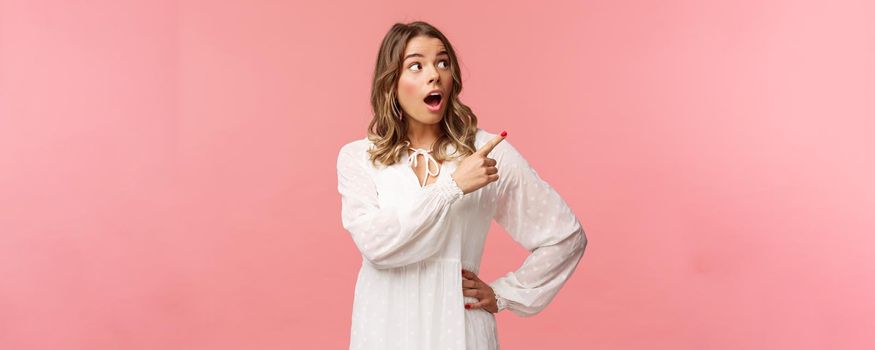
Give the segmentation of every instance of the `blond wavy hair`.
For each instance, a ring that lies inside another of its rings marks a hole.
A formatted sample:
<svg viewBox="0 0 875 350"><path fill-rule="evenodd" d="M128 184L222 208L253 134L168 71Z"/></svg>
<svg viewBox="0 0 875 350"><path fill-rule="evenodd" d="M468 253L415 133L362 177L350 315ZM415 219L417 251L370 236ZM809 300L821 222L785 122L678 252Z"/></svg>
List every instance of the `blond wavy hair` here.
<svg viewBox="0 0 875 350"><path fill-rule="evenodd" d="M448 39L435 27L420 20L407 24L395 23L384 37L378 53L373 79L371 94L371 104L373 116L368 128L368 138L374 145L369 151L371 163L388 166L400 161L402 153L407 149L407 120L397 98L397 86L402 69L403 57L408 42L416 36L425 36L441 40L450 58L453 86L448 98L446 112L440 123L442 134L435 142L431 154L438 161L451 160L470 155L475 152L474 140L477 130L477 118L470 108L461 102L459 95L462 89L461 73L456 54ZM447 154L447 147L451 143L455 148L454 154Z"/></svg>

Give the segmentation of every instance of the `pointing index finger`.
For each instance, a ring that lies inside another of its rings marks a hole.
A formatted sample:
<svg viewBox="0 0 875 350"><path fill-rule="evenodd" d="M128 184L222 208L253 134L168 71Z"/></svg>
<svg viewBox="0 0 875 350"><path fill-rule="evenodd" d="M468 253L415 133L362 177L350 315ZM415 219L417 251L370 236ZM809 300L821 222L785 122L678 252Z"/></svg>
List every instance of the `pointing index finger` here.
<svg viewBox="0 0 875 350"><path fill-rule="evenodd" d="M488 142L481 148L476 152L479 154L485 156L489 154L499 143L505 139L507 132L503 131L502 133L494 138Z"/></svg>

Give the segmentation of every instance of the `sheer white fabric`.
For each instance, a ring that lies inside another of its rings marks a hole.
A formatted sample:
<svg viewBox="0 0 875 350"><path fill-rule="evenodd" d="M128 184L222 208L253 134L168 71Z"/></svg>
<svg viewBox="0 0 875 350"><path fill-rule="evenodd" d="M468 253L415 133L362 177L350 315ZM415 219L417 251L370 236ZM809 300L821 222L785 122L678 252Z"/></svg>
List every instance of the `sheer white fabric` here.
<svg viewBox="0 0 875 350"><path fill-rule="evenodd" d="M485 240L492 218L501 225L514 240L531 252L519 268L490 283L506 309L522 316L535 315L546 307L576 268L588 242L579 220L556 191L543 180L508 140L504 140L488 156L497 160L499 180L473 192L464 195L451 176L459 161L444 161L435 182L424 187L409 165L411 154L404 154L400 162L387 167L371 165L367 151L373 144L365 138L348 143L341 148L337 159L338 190L341 195L341 220L363 258L355 289L349 349L499 349L494 315L482 309L464 309L464 304L476 302L475 298L462 296L461 268L478 273ZM475 146L479 148L497 135L478 129Z"/></svg>

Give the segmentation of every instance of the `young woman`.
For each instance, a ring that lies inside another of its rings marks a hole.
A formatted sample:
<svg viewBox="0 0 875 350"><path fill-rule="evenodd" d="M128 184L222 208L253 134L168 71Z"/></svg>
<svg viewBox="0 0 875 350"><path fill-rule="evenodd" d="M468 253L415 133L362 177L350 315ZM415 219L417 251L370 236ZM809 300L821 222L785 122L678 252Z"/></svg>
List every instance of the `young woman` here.
<svg viewBox="0 0 875 350"><path fill-rule="evenodd" d="M463 86L454 48L441 32L427 23L395 24L383 39L377 58L370 98L374 114L366 137L342 146L337 161L338 188L342 201L342 223L364 258L355 289L349 349L499 349L494 313L507 309L521 316L532 316L545 308L574 271L588 243L581 224L558 193L544 181L502 134L498 136L478 128L476 115L458 99ZM531 253L520 268L488 284L477 277L486 234L494 218L514 239Z"/></svg>

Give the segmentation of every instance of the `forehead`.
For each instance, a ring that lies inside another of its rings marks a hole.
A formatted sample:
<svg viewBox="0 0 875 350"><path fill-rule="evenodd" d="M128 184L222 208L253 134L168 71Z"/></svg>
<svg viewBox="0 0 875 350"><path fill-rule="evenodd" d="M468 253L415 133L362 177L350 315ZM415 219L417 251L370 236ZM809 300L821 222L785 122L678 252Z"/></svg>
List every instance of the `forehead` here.
<svg viewBox="0 0 875 350"><path fill-rule="evenodd" d="M426 56L432 56L442 51L446 51L444 44L440 39L431 37L421 36L417 36L408 41L404 54L405 56L409 54L416 53L422 54Z"/></svg>

